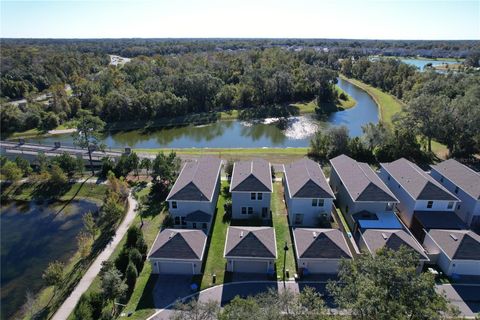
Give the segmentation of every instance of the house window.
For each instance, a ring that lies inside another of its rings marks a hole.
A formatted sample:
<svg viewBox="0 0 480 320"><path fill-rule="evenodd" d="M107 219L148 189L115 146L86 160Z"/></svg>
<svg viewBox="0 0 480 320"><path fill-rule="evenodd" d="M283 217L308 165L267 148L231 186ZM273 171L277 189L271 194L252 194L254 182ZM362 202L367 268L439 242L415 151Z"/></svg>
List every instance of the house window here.
<svg viewBox="0 0 480 320"><path fill-rule="evenodd" d="M251 193L251 200L256 200L256 193Z"/></svg>
<svg viewBox="0 0 480 320"><path fill-rule="evenodd" d="M197 224L195 223L193 223L192 226L193 229L196 229L197 228Z"/></svg>
<svg viewBox="0 0 480 320"><path fill-rule="evenodd" d="M202 225L202 229L207 229L207 223L203 223Z"/></svg>
<svg viewBox="0 0 480 320"><path fill-rule="evenodd" d="M447 207L448 209L452 209L454 204L454 202L449 202Z"/></svg>
<svg viewBox="0 0 480 320"><path fill-rule="evenodd" d="M180 217L175 217L174 220L176 222L173 222L177 225L181 224L180 223Z"/></svg>
<svg viewBox="0 0 480 320"><path fill-rule="evenodd" d="M261 193L257 193L257 200L262 200L263 198L263 194Z"/></svg>
<svg viewBox="0 0 480 320"><path fill-rule="evenodd" d="M242 214L246 214L247 210L247 208L246 207L242 207Z"/></svg>
<svg viewBox="0 0 480 320"><path fill-rule="evenodd" d="M427 208L432 208L433 206L433 201L428 201L427 206Z"/></svg>
<svg viewBox="0 0 480 320"><path fill-rule="evenodd" d="M295 214L295 224L298 225L302 224L303 222L303 216L305 215L301 214Z"/></svg>
<svg viewBox="0 0 480 320"><path fill-rule="evenodd" d="M173 209L176 209L177 207L177 202L176 201L172 201L171 204Z"/></svg>
<svg viewBox="0 0 480 320"><path fill-rule="evenodd" d="M455 194L458 194L459 189L458 185L455 189Z"/></svg>
<svg viewBox="0 0 480 320"><path fill-rule="evenodd" d="M319 207L323 207L324 205L324 199L318 199L318 205Z"/></svg>
<svg viewBox="0 0 480 320"><path fill-rule="evenodd" d="M317 199L312 199L312 206L316 207L318 204L318 203Z"/></svg>
<svg viewBox="0 0 480 320"><path fill-rule="evenodd" d="M248 207L248 213L249 215L253 214L253 208L252 207Z"/></svg>

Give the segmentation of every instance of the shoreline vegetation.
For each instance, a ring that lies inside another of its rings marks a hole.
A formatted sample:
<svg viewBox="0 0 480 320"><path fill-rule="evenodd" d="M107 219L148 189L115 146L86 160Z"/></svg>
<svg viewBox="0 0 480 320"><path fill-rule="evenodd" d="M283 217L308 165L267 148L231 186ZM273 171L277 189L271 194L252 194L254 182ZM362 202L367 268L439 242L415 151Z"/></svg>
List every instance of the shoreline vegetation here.
<svg viewBox="0 0 480 320"><path fill-rule="evenodd" d="M142 129L147 132L154 129L192 125L201 125L211 123L218 121L243 120L250 120L262 118L288 116L293 116L316 113L317 104L314 99L313 101L291 103L291 104L260 108L256 108L236 109L206 113L191 114L183 116L168 118L161 118L153 120L119 121L108 123L106 125L106 131L125 131ZM48 132L43 132L37 129L32 129L22 132L15 132L6 139L30 138L51 136L57 134L64 134L69 129L74 128L74 123L65 123ZM342 111L354 107L357 103L354 98L349 95L335 84L335 89L339 97L342 96L347 99L338 99L338 102L332 107L337 109L334 112ZM327 106L329 110L332 108Z"/></svg>

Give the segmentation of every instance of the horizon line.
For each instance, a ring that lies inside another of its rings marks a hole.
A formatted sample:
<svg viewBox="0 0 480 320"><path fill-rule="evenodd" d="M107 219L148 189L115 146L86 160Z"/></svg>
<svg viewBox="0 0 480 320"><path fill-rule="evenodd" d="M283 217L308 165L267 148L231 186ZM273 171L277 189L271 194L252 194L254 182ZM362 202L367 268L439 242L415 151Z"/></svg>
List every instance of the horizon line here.
<svg viewBox="0 0 480 320"><path fill-rule="evenodd" d="M396 38L338 38L294 37L18 37L0 36L0 39L32 40L122 40L143 39L166 40L214 40L218 39L223 40L348 40L371 41L480 41L480 38L476 39L467 38L459 39L418 39Z"/></svg>

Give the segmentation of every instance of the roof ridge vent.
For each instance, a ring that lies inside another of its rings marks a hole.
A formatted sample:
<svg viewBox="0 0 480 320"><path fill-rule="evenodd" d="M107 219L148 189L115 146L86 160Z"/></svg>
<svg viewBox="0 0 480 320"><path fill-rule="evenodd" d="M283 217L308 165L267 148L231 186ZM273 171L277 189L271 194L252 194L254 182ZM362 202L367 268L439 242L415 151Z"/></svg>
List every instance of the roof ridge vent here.
<svg viewBox="0 0 480 320"><path fill-rule="evenodd" d="M454 234L450 234L450 236L454 241L458 241L458 239Z"/></svg>
<svg viewBox="0 0 480 320"><path fill-rule="evenodd" d="M240 233L240 237L241 239L244 235L244 233L242 230Z"/></svg>
<svg viewBox="0 0 480 320"><path fill-rule="evenodd" d="M384 240L387 240L388 238L387 234L382 232L383 233L381 233Z"/></svg>
<svg viewBox="0 0 480 320"><path fill-rule="evenodd" d="M172 237L176 234L174 233L176 232L172 231L169 236L169 239L174 238Z"/></svg>
<svg viewBox="0 0 480 320"><path fill-rule="evenodd" d="M313 233L313 237L314 239L317 238L317 232L314 231Z"/></svg>

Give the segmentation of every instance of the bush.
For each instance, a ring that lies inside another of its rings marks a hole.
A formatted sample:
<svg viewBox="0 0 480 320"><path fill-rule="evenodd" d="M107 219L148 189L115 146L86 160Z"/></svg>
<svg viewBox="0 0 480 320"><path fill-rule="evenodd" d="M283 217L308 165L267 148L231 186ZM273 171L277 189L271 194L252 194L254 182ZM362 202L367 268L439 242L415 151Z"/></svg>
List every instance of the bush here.
<svg viewBox="0 0 480 320"><path fill-rule="evenodd" d="M136 248L132 248L129 252L129 259L135 266L138 271L141 271L143 267L143 257L141 253Z"/></svg>
<svg viewBox="0 0 480 320"><path fill-rule="evenodd" d="M141 229L136 226L132 226L128 229L127 233L127 237L125 245L125 247L131 248L136 247L137 242L139 238L143 238L143 235Z"/></svg>
<svg viewBox="0 0 480 320"><path fill-rule="evenodd" d="M89 297L83 294L80 298L78 303L74 311L74 319L83 320L97 319L93 317L93 315L92 308Z"/></svg>
<svg viewBox="0 0 480 320"><path fill-rule="evenodd" d="M128 285L128 292L132 293L138 276L138 272L135 266L131 261L127 266L125 276L127 287Z"/></svg>
<svg viewBox="0 0 480 320"><path fill-rule="evenodd" d="M130 250L128 248L124 247L123 248L118 256L115 260L115 267L123 274L125 274L126 270L127 267L130 261L129 254Z"/></svg>
<svg viewBox="0 0 480 320"><path fill-rule="evenodd" d="M148 247L143 237L143 234L142 237L138 238L137 240L136 247L142 255L145 258L147 254L148 248Z"/></svg>
<svg viewBox="0 0 480 320"><path fill-rule="evenodd" d="M92 315L93 319L98 319L101 317L103 308L104 306L104 300L101 292L91 292L89 296L90 306L91 304Z"/></svg>

